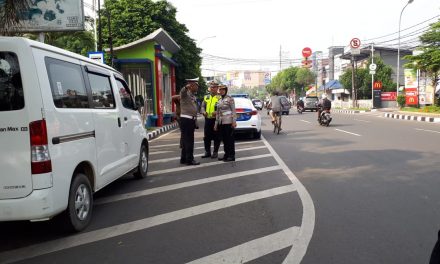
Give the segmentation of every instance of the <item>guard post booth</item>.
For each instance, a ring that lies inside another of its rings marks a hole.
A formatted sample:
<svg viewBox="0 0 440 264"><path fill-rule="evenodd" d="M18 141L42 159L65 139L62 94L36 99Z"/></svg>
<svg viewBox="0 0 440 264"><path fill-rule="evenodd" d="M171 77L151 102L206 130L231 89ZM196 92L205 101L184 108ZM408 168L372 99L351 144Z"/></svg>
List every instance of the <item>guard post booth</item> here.
<svg viewBox="0 0 440 264"><path fill-rule="evenodd" d="M175 42L165 30L160 28L143 38L119 47L113 48L114 58L113 62L116 69L122 73L136 101L144 100L146 107L143 109L145 117L145 124L146 128L153 127L160 127L171 122L174 115L175 117L175 107L172 103L171 97L176 94L176 76L175 76L177 64L171 57L180 50L180 46Z"/></svg>

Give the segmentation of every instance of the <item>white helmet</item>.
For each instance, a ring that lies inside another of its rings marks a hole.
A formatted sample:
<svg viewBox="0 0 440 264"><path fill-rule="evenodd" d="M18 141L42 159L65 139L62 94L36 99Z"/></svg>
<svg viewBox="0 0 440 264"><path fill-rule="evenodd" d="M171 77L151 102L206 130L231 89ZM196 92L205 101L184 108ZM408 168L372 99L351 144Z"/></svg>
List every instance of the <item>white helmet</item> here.
<svg viewBox="0 0 440 264"><path fill-rule="evenodd" d="M327 98L327 94L323 93L325 94L322 94L322 99L323 99Z"/></svg>

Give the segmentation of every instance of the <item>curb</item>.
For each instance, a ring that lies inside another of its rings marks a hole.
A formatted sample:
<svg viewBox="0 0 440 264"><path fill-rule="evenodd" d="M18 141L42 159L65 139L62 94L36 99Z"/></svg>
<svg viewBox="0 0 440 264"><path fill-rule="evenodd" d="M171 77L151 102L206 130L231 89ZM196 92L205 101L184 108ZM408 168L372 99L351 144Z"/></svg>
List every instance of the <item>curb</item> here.
<svg viewBox="0 0 440 264"><path fill-rule="evenodd" d="M148 140L151 140L168 131L178 127L178 123L176 122L174 122L174 123L163 126L164 127L156 128L154 131L148 132L147 133Z"/></svg>
<svg viewBox="0 0 440 264"><path fill-rule="evenodd" d="M371 110L345 110L333 109L335 110L331 110L331 111L339 113L354 114L362 113L371 112Z"/></svg>
<svg viewBox="0 0 440 264"><path fill-rule="evenodd" d="M423 122L440 123L440 118L429 117L423 116L413 116L409 115L397 114L386 113L385 112L384 117L389 118L391 118L403 120L407 120Z"/></svg>

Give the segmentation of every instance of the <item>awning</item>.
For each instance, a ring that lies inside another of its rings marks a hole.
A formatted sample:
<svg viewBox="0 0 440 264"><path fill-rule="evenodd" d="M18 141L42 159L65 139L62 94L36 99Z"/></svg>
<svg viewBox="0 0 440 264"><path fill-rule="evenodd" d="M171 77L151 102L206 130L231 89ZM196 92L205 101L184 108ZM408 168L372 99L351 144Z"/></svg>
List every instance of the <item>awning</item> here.
<svg viewBox="0 0 440 264"><path fill-rule="evenodd" d="M332 80L328 82L325 85L325 89L339 89L343 88L343 85L337 80Z"/></svg>
<svg viewBox="0 0 440 264"><path fill-rule="evenodd" d="M333 89L331 90L332 94L350 94L348 90L346 89L341 88L339 89Z"/></svg>

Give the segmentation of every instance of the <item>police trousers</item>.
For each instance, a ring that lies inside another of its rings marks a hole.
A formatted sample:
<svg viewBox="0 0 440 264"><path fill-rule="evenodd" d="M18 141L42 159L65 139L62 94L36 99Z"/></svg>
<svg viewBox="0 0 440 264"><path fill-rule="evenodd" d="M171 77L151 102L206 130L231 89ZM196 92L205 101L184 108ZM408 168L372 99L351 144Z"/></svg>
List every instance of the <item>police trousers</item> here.
<svg viewBox="0 0 440 264"><path fill-rule="evenodd" d="M211 153L211 141L214 141L214 148L213 152L218 152L220 145L220 141L219 134L216 130L215 132L214 129L216 119L214 118L205 118L204 133L204 142L205 152L207 153Z"/></svg>
<svg viewBox="0 0 440 264"><path fill-rule="evenodd" d="M185 163L190 162L194 160L193 151L194 153L194 136L195 126L196 120L191 119L182 117L180 118L181 140L182 144L181 157L181 162Z"/></svg>
<svg viewBox="0 0 440 264"><path fill-rule="evenodd" d="M220 126L220 130L221 140L223 141L224 145L224 151L225 153L224 158L235 158L235 144L234 133L234 129L231 124L221 124Z"/></svg>

